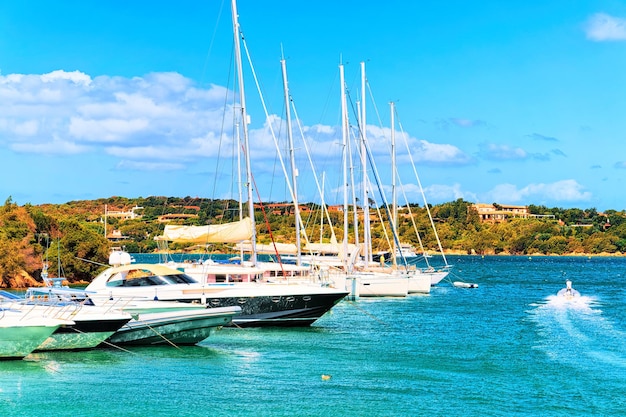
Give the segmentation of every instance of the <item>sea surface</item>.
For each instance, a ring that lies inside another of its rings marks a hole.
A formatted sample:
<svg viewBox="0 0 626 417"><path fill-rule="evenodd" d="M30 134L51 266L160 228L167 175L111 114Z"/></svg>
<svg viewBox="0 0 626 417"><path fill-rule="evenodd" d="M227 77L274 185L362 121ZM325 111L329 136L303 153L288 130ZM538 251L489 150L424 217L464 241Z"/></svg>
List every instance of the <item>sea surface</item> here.
<svg viewBox="0 0 626 417"><path fill-rule="evenodd" d="M342 302L309 329L221 329L198 346L176 348L172 346L31 354L22 361L0 362L0 416L426 416L626 416L626 258L546 257L491 257L467 256L448 259L455 265L450 281L442 281L430 294L399 299L365 299ZM583 297L567 304L553 297L569 278ZM461 289L450 285L455 280L479 283L478 289Z"/></svg>

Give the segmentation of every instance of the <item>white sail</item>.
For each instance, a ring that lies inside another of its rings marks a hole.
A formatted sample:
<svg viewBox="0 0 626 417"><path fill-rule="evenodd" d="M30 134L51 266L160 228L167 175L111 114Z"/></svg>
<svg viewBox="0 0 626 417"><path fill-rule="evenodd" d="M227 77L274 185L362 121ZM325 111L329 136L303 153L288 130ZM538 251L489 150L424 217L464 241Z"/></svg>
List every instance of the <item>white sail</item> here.
<svg viewBox="0 0 626 417"><path fill-rule="evenodd" d="M236 243L251 239L252 235L252 223L249 216L239 221L230 223L200 226L166 225L163 234L154 239L158 240L174 242L185 242L198 244L211 243Z"/></svg>
<svg viewBox="0 0 626 417"><path fill-rule="evenodd" d="M275 242L277 243L263 244L256 243L256 250L258 254L274 254L278 252L280 254L297 254L298 252L297 245L288 243L283 243ZM246 252L252 252L252 247L250 242L242 242L236 244L235 247L238 250Z"/></svg>

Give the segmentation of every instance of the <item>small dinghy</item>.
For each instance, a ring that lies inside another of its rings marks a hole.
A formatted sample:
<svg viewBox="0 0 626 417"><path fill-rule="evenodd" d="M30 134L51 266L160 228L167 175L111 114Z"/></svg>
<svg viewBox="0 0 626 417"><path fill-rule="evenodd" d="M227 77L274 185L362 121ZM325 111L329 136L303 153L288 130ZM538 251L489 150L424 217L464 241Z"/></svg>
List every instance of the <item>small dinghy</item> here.
<svg viewBox="0 0 626 417"><path fill-rule="evenodd" d="M457 281L453 282L453 284L455 287L462 288L478 288L478 284L476 283L469 283Z"/></svg>
<svg viewBox="0 0 626 417"><path fill-rule="evenodd" d="M569 279L566 282L566 287L560 290L557 294L558 297L562 297L566 299L571 299L576 297L580 297L580 293L572 287L572 283Z"/></svg>

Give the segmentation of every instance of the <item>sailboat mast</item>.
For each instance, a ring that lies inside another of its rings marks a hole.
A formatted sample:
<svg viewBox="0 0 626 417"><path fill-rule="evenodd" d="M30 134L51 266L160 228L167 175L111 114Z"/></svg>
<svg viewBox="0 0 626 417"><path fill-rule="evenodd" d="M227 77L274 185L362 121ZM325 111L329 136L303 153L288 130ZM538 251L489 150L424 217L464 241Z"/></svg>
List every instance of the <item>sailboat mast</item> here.
<svg viewBox="0 0 626 417"><path fill-rule="evenodd" d="M247 192L248 208L250 220L252 225L251 248L251 261L254 266L257 266L256 243L256 229L254 211L254 204L252 186L252 179L249 146L249 137L248 126L249 122L246 107L241 52L240 38L241 38L237 9L236 0L231 0L234 41L236 64L237 68L240 99L242 126L244 142L244 151L246 172Z"/></svg>
<svg viewBox="0 0 626 417"><path fill-rule="evenodd" d="M293 139L292 128L290 105L290 101L287 78L286 63L285 58L281 59L281 64L283 79L284 95L286 110L287 133L288 137L292 179L293 187L293 199L295 220L296 246L297 265L301 265L301 250L300 229L301 225L299 207L299 203L297 193L297 180L298 172L295 163L295 155Z"/></svg>
<svg viewBox="0 0 626 417"><path fill-rule="evenodd" d="M394 102L390 102L390 109L391 115L390 119L391 129L391 152L392 166L391 171L392 175L391 179L392 195L392 204L393 226L396 228L395 233L397 233L398 218L397 201L396 176L396 156L395 133ZM393 242L392 258L393 266L397 265L396 255L398 249L395 238Z"/></svg>
<svg viewBox="0 0 626 417"><path fill-rule="evenodd" d="M363 197L363 206L364 246L364 253L363 251L365 265L368 266L372 259L371 252L371 245L372 247L371 236L369 210L368 182L367 177L366 141L366 85L365 62L361 62L361 102L360 127L361 137L361 155L363 190L362 199Z"/></svg>
<svg viewBox="0 0 626 417"><path fill-rule="evenodd" d="M324 224L325 199L324 201L325 176L325 171L322 172L321 196L321 203L320 224L320 244L324 243L323 242Z"/></svg>
<svg viewBox="0 0 626 417"><path fill-rule="evenodd" d="M348 187L347 158L348 125L347 114L347 108L345 87L344 68L342 64L339 66L340 72L341 100L342 140L343 150L342 169L343 167L343 225L344 229L343 240L343 253L344 251L342 262L346 271L350 271L351 267L348 262L348 228L349 224L348 219L348 195L347 191Z"/></svg>

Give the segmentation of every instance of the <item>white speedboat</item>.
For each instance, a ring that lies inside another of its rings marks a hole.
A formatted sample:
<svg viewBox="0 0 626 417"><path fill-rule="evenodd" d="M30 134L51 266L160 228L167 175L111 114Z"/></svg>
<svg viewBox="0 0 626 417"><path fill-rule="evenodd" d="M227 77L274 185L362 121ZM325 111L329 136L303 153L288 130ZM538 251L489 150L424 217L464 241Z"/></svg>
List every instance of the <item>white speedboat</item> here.
<svg viewBox="0 0 626 417"><path fill-rule="evenodd" d="M238 307L242 312L232 318L232 324L239 327L278 326L308 326L317 320L348 294L345 290L340 290L319 285L287 282L268 282L263 278L264 270L260 268L240 266L221 266L207 265L205 282L199 282L182 271L160 264L125 264L108 268L95 277L85 289L97 305L107 300L150 300L188 303L210 309L229 307Z"/></svg>
<svg viewBox="0 0 626 417"><path fill-rule="evenodd" d="M139 345L156 345L161 344L190 345L195 344L207 338L218 328L231 324L233 317L241 312L241 307L228 307L208 309L200 304L155 301L147 297L127 298L115 298L81 290L66 288L45 288L40 291L47 295L48 299L54 299L63 304L73 306L78 329L55 333L36 350L67 349L82 349L103 344L110 345L126 344ZM92 340L93 346L86 346ZM62 341L68 346L62 348ZM76 333L84 337L78 339ZM124 318L123 322L119 322L120 317ZM74 341L74 346L69 342Z"/></svg>
<svg viewBox="0 0 626 417"><path fill-rule="evenodd" d="M63 288L40 287L42 288L28 288L24 299L12 299L11 308L30 313L35 313L63 320L71 320L74 324L61 326L37 347L36 351L59 350L81 350L95 348L132 319L131 315L118 310L87 305L76 298L71 296L72 290Z"/></svg>
<svg viewBox="0 0 626 417"><path fill-rule="evenodd" d="M18 311L9 310L4 307L0 309L0 359L21 359L28 355L32 352L55 331L62 325L68 325L73 323L71 321L61 320L41 316L35 313L28 314Z"/></svg>
<svg viewBox="0 0 626 417"><path fill-rule="evenodd" d="M558 291L557 296L560 297L564 298L568 300L578 297L580 297L580 293L572 287L572 283L570 280L566 280L566 287Z"/></svg>

